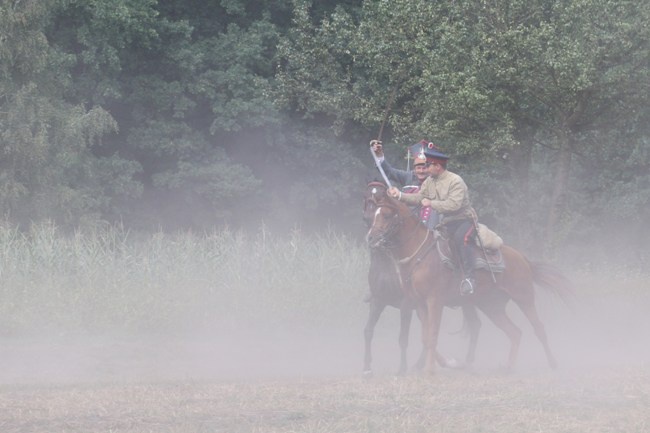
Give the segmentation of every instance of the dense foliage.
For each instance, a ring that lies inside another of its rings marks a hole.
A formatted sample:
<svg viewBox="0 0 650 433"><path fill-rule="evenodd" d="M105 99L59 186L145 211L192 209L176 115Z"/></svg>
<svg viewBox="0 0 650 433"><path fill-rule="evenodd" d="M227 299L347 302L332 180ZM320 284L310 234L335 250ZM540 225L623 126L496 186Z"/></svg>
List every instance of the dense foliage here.
<svg viewBox="0 0 650 433"><path fill-rule="evenodd" d="M56 0L50 1L0 0L0 209L5 219L18 224L48 219L68 228L118 221L131 228L148 230L221 226L258 227L263 220L269 227L315 229L329 226L361 234L360 193L368 176L374 176L366 144L381 129L390 159L400 167L406 145L425 137L440 144L452 157L451 169L466 177L478 213L509 242L528 250L579 254L587 247L608 257L628 257L646 264L649 236L642 223L650 216L650 27L650 5L646 2L603 0L509 0L505 1L347 0L211 0Z"/></svg>

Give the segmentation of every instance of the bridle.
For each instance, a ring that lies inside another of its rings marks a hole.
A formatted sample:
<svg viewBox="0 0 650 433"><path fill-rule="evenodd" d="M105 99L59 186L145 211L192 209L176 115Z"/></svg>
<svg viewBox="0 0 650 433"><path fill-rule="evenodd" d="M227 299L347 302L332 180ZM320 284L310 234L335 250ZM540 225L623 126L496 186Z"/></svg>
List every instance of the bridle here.
<svg viewBox="0 0 650 433"><path fill-rule="evenodd" d="M388 186L380 182L374 181L367 184L367 190L370 190L370 196L367 196L364 198L363 215L365 221L368 210L369 205L371 202L375 211L379 206L376 196L381 189L385 195ZM369 221L365 222L370 225Z"/></svg>
<svg viewBox="0 0 650 433"><path fill-rule="evenodd" d="M367 201L372 201L378 210L382 208L387 208L392 210L394 214L387 226L385 230L381 233L381 237L387 247L391 248L394 244L394 239L397 232L403 224L404 220L399 208L395 204L381 200L380 202L373 196L367 199ZM402 258L395 258L396 262L401 265L407 264L418 256L425 246L428 241L431 234L430 230L426 230L426 235L420 244L412 254ZM418 234L418 225L416 225L406 241L409 242Z"/></svg>

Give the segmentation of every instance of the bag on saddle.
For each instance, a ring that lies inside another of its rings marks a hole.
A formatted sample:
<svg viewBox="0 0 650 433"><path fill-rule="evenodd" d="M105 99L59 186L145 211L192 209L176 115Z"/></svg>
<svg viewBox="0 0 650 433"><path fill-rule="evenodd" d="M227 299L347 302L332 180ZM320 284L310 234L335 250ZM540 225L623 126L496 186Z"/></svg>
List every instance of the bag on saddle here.
<svg viewBox="0 0 650 433"><path fill-rule="evenodd" d="M483 224L478 223L478 235L484 247L485 248L491 250L498 250L503 244L502 238L493 231ZM476 244L480 247L479 241L480 240L476 239Z"/></svg>

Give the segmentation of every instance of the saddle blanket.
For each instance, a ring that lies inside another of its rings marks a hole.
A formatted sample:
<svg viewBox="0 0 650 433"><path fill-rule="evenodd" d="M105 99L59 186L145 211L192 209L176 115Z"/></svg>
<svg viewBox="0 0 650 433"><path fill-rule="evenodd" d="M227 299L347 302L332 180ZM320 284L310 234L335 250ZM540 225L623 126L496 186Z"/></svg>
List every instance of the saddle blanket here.
<svg viewBox="0 0 650 433"><path fill-rule="evenodd" d="M502 273L505 269L505 265L500 249L486 249L484 255L480 248L476 247L472 247L475 259L475 269L483 269L497 273ZM437 235L436 242L438 253L443 263L450 268L455 271L459 268L452 258L454 255L452 252L448 241Z"/></svg>

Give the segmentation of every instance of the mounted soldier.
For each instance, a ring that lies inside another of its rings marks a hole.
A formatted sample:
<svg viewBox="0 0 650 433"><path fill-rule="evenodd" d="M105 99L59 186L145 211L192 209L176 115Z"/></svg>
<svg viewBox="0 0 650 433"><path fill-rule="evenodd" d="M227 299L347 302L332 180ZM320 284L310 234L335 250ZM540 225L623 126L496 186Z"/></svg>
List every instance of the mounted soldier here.
<svg viewBox="0 0 650 433"><path fill-rule="evenodd" d="M400 321L399 344L401 351L399 373L404 374L407 370L407 351L410 325L415 304L411 300L404 296L401 279L398 273L395 261L384 249L371 249L368 279L370 291L364 300L369 303L369 315L364 331L365 344L364 367L364 375L371 375L372 343L375 327L385 307L389 305L400 309ZM434 144L423 140L409 147L409 155L413 156L413 170L400 170L392 167L385 159L381 140L371 140L370 149L376 164L383 177L384 182L370 182L364 202L364 219L370 227L375 209L372 197L379 189L384 191L391 185L390 181L400 184L404 193L418 192L422 184L430 175L430 168L423 151L428 148L437 149ZM413 212L431 231L439 222L439 215L429 207L422 207L417 203L413 208ZM463 308L464 316L468 322L472 341L469 358L473 358L473 352L480 322L475 310L471 307ZM452 368L459 367L458 362L452 358L448 359L438 353L437 358L439 365ZM424 350L415 366L421 367L424 363Z"/></svg>
<svg viewBox="0 0 650 433"><path fill-rule="evenodd" d="M462 279L460 287L461 294L468 295L473 293L475 284L473 275L475 266L475 259L471 246L475 241L475 222L476 214L470 203L467 186L460 176L446 169L449 157L437 149L425 149L424 154L431 173L423 182L419 190L414 193L405 193L394 187L387 190L390 196L411 205L429 206L435 211L442 215L441 226L446 229L460 259L459 262L462 274Z"/></svg>

